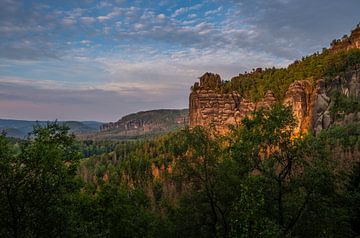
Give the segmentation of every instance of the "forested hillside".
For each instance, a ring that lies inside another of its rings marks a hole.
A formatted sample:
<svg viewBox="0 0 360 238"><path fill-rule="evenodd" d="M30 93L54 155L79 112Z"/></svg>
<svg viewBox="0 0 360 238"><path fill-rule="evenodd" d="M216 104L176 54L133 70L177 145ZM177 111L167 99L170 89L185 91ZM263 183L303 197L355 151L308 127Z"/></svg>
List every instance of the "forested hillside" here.
<svg viewBox="0 0 360 238"><path fill-rule="evenodd" d="M316 137L309 135L301 139L292 138L294 124L291 109L276 105L269 111L257 111L251 119L244 119L242 125L232 128L230 134L222 136L200 127L183 129L150 141L119 143L112 152L81 159L81 149L63 125L51 124L44 128L36 127L33 133L33 140L9 142L4 136L0 136L0 194L0 210L2 215L0 219L0 236L5 237L212 237L321 237L354 237L359 234L360 216L359 151L360 145L359 124L349 128L339 126L327 131Z"/></svg>

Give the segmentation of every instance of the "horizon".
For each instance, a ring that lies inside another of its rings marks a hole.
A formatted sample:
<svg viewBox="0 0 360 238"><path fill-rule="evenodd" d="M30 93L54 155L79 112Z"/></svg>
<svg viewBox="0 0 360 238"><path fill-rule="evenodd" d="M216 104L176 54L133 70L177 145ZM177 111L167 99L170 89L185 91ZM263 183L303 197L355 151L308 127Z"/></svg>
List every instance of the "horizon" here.
<svg viewBox="0 0 360 238"><path fill-rule="evenodd" d="M122 116L116 120L110 121L106 121L88 120L70 120L72 119L66 120L60 120L56 118L54 119L37 120L25 119L4 118L0 118L0 120L18 121L37 122L55 122L53 121L62 122L72 122L70 121L79 122L96 122L105 124L113 122L117 122L117 121L122 119L123 117L144 112L158 111L163 110L189 110L189 108L158 108L160 109L140 110L142 111L132 112L130 113Z"/></svg>
<svg viewBox="0 0 360 238"><path fill-rule="evenodd" d="M188 108L188 95L192 84L205 72L219 73L224 81L245 71L260 67L285 67L297 59L328 47L331 41L349 33L360 21L358 12L360 2L355 0L337 1L318 0L309 2L298 0L276 0L271 2L255 1L214 1L210 0L198 1L161 1L157 4L146 1L128 1L124 0L102 1L91 0L54 2L45 0L32 1L18 0L0 0L0 52L0 118L13 120L50 121L96 121L103 122L116 121L125 115L142 111L161 109L181 109Z"/></svg>

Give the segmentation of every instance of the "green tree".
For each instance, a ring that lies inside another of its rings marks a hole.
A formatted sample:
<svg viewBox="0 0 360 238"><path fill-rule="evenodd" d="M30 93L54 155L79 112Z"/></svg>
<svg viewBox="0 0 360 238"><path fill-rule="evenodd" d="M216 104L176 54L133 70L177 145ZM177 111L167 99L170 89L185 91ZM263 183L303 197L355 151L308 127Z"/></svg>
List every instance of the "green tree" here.
<svg viewBox="0 0 360 238"><path fill-rule="evenodd" d="M293 137L292 132L295 125L291 110L278 104L269 111L257 111L252 118L243 120L242 125L235 129L231 135L232 141L230 147L233 159L241 164L249 167L248 178L240 181L242 185L241 197L235 202L231 221L234 237L290 237L294 236L305 237L319 237L323 236L346 237L349 232L349 226L346 220L347 212L346 207L340 205L345 201L342 178L341 174L337 173L335 165L328 157L326 149L319 143L318 139L310 136L304 140L300 140Z"/></svg>
<svg viewBox="0 0 360 238"><path fill-rule="evenodd" d="M68 128L56 123L50 123L44 128L36 126L30 138L22 144L20 154L15 156L11 151L4 137L0 137L1 150L0 154L1 158L0 184L1 202L1 235L7 237L56 237L68 235L71 230L69 216L70 208L68 205L73 193L77 190L76 181L73 179L76 172L77 162L79 158L79 154L74 146L74 137L68 135Z"/></svg>
<svg viewBox="0 0 360 238"><path fill-rule="evenodd" d="M224 149L225 145L222 137L211 133L211 131L201 127L196 127L191 129L186 129L173 136L167 144L167 146L173 153L175 160L172 174L170 175L172 180L176 185L178 193L178 199L172 210L170 219L172 219L175 225L175 234L184 237L211 237L216 236L227 237L229 232L229 213L234 194L238 185L233 176L235 172L234 161L228 159L227 153Z"/></svg>

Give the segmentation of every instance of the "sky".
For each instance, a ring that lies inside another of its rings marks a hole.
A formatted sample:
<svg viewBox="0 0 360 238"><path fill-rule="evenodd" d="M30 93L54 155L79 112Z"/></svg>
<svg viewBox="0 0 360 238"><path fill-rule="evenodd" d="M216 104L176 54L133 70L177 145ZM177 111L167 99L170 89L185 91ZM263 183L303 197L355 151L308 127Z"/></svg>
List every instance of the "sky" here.
<svg viewBox="0 0 360 238"><path fill-rule="evenodd" d="M332 40L349 33L360 21L360 0L354 0L162 0L111 0L0 0L0 118L35 120L80 120L117 121L121 116L138 111L165 108L187 108L190 86L205 72L219 73L224 80L228 80L240 73L259 67L283 67L297 59L327 47Z"/></svg>

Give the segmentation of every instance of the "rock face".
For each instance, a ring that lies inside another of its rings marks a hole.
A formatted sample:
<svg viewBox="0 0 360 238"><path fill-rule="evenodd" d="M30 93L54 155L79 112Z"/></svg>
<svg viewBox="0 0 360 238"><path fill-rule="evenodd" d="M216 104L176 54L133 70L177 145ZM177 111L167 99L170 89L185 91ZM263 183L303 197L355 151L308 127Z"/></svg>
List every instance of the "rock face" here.
<svg viewBox="0 0 360 238"><path fill-rule="evenodd" d="M360 69L353 69L339 76L329 79L320 79L314 88L308 80L296 81L290 85L282 102L284 105L291 106L297 123L294 134L305 133L310 129L315 133L317 133L333 124L342 124L360 121L360 113L351 113L343 116L339 119L331 115L331 108L333 104L331 97L336 92L340 93L348 97L354 97L360 99ZM218 75L207 73L200 79L200 83L195 84L189 98L189 118L191 127L199 125L206 126L212 126L220 132L226 132L228 129L228 125L233 125L238 123L252 112L260 108L268 109L277 101L272 92L268 91L264 97L257 102L253 102L243 98L236 92L226 93L221 93L219 89L220 82Z"/></svg>
<svg viewBox="0 0 360 238"><path fill-rule="evenodd" d="M313 88L309 81L304 80L302 81L296 81L290 85L287 91L284 99L283 104L292 107L294 116L296 120L297 125L293 133L298 134L301 132L306 132L311 125L312 117L312 110L314 103Z"/></svg>
<svg viewBox="0 0 360 238"><path fill-rule="evenodd" d="M264 97L256 103L240 97L240 96L237 92L227 93L221 93L218 91L221 81L220 76L216 74L206 73L200 78L200 84L195 82L195 84L189 98L189 112L190 126L192 127L197 125L208 126L214 126L218 131L223 132L227 131L228 124L234 124L238 123L247 115L257 109L262 108L268 108L277 101L271 91L268 91Z"/></svg>
<svg viewBox="0 0 360 238"><path fill-rule="evenodd" d="M355 112L354 113L344 114L339 118L333 116L335 115L331 115L331 109L334 103L331 96L335 94L335 93L339 93L349 98L355 98L360 101L360 69L354 69L346 72L342 75L340 75L332 79L328 80L323 79L318 81L315 91L314 96L314 102L312 120L312 129L317 133L322 130L329 128L330 125L335 124L346 124L354 122L360 121L360 114Z"/></svg>
<svg viewBox="0 0 360 238"><path fill-rule="evenodd" d="M347 50L349 50L355 48L360 48L360 24L358 24L356 28L353 30L352 31L350 36L344 35L342 39L333 41L330 46L331 46L330 49L334 51Z"/></svg>

